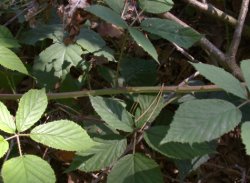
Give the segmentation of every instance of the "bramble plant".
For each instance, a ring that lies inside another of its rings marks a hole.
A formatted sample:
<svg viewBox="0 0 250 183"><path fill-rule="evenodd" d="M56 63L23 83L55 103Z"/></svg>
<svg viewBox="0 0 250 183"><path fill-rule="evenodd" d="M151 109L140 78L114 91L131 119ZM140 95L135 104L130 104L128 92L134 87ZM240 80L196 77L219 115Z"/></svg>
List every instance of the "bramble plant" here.
<svg viewBox="0 0 250 183"><path fill-rule="evenodd" d="M25 8L22 13L27 12L23 17L18 13L4 25L0 25L0 85L7 91L11 90L14 94L0 94L0 99L20 99L15 117L12 116L4 103L0 101L0 158L5 157L0 174L5 183L50 183L58 181L50 164L39 156L23 151L22 138L35 141L37 145L59 150L76 152L64 170L68 175L73 172L84 173L91 176L93 183L101 182L116 183L165 183L162 157L174 163L179 172L178 181L182 182L188 174L198 168L216 154L219 138L237 128L241 129L240 135L246 150L246 154L250 156L250 122L246 112L250 107L250 59L242 60L238 66L235 56L240 38L237 31L225 54L206 39L204 35L195 30L169 12L176 3L171 0L105 0L101 1L81 0L69 0L67 4L60 4L62 1L35 0L12 3L7 1L0 2L0 17L6 18L18 9ZM186 68L169 83L180 83L175 86L165 86L165 80L169 80L171 73L161 80L160 75L161 69L173 65L175 60L169 57L173 51L170 47L163 48L167 42L188 60L183 67L190 66L192 75L187 78L182 76ZM69 115L77 114L78 123L65 119L45 123L42 117L48 105L48 99L52 99ZM209 64L201 63L186 51L194 45L202 47L209 58ZM222 19L219 15L226 15L213 6L214 12L207 12L232 25L236 20L228 15ZM22 81L32 83L28 92L22 95L16 94L17 88ZM17 158L9 144L15 140L19 155ZM72 103L79 97L86 97L87 102ZM199 74L206 79L204 83L194 79ZM10 23L19 28L15 35ZM249 34L250 27L245 27L245 34ZM216 85L204 85L208 81ZM243 0L242 9L247 6ZM168 57L169 63L163 60ZM239 23L235 27L244 26ZM245 20L239 16L239 21ZM30 89L35 87L44 89ZM24 22L24 17L29 26ZM57 10L58 16L54 16ZM63 101L58 99L68 99Z"/></svg>
<svg viewBox="0 0 250 183"><path fill-rule="evenodd" d="M32 127L41 117L47 106L47 97L44 90L31 90L24 94L20 100L15 119L10 113L4 104L0 101L0 130L1 130L13 136L7 137L0 136L0 158L9 150L9 145L8 140L15 139L17 143L20 157L12 158L4 162L1 173L4 182L9 182L13 183L22 182L30 183L35 182L56 182L55 175L50 165L46 161L35 155L25 154L22 153L20 138L24 137L28 137L37 142L56 149L71 151L76 151L85 150L91 147L94 143L83 128L71 121L67 120L62 120L54 121L34 127L29 133L24 133Z"/></svg>

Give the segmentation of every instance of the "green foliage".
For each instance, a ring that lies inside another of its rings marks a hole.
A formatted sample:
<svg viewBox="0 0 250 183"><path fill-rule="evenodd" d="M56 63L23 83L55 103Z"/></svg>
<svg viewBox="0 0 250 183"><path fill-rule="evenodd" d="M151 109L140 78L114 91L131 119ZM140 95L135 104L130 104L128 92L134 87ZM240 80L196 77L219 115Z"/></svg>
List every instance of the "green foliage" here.
<svg viewBox="0 0 250 183"><path fill-rule="evenodd" d="M9 144L8 141L5 140L3 136L0 135L0 158L2 158L6 152L7 152L9 148Z"/></svg>
<svg viewBox="0 0 250 183"><path fill-rule="evenodd" d="M85 151L79 152L77 153L77 157L76 157L71 165L70 171L71 170L76 168L82 171L88 172L97 171L107 167L114 163L124 152L127 146L127 140L125 139L121 139L117 140L98 140L98 144Z"/></svg>
<svg viewBox="0 0 250 183"><path fill-rule="evenodd" d="M22 156L10 159L3 164L3 167L1 172L4 182L9 183L21 183L19 182L26 183L35 183L33 182L40 183L45 183L43 182L50 183L55 183L56 181L55 175L52 169L48 163L44 160L36 156L32 155L24 155L26 156Z"/></svg>
<svg viewBox="0 0 250 183"><path fill-rule="evenodd" d="M27 130L32 126L40 119L46 108L48 103L46 93L45 95L45 90L36 90L32 89L23 95L20 100L16 116L16 125L14 122L14 118L12 117L4 104L0 101L0 129L3 131L14 135L8 138L0 137L0 158L6 153L9 148L9 144L7 140L16 138L20 155L20 157L13 158L4 162L1 174L5 183L23 182L27 183L40 182L55 182L55 176L53 171L49 164L44 160L34 155L23 155L19 138L23 136L28 136L35 141L54 148L70 151L75 151L86 150L96 144L88 135L83 128L71 121L65 120L55 121L45 124L37 126L29 133L25 134L20 133Z"/></svg>
<svg viewBox="0 0 250 183"><path fill-rule="evenodd" d="M139 0L139 5L141 9L147 12L152 13L158 14L167 12L172 8L174 4L172 0Z"/></svg>
<svg viewBox="0 0 250 183"><path fill-rule="evenodd" d="M157 79L157 65L155 61L151 60L146 60L138 58L133 58L129 57L123 59L120 64L120 70L122 78L125 80L125 83L131 86L151 86L155 84Z"/></svg>
<svg viewBox="0 0 250 183"><path fill-rule="evenodd" d="M218 67L211 65L200 63L196 64L192 64L201 74L202 75L209 80L220 87L226 91L231 93L241 98L245 99L247 98L247 94L246 90L235 77L230 74L224 70Z"/></svg>
<svg viewBox="0 0 250 183"><path fill-rule="evenodd" d="M241 62L241 67L244 77L245 80L249 91L250 91L250 74L249 70L250 66L250 60L245 60Z"/></svg>
<svg viewBox="0 0 250 183"><path fill-rule="evenodd" d="M20 47L19 43L18 42L13 36L12 34L7 27L0 25L0 45L5 47L8 48L15 48Z"/></svg>
<svg viewBox="0 0 250 183"><path fill-rule="evenodd" d="M134 28L128 28L129 32L133 38L137 43L140 46L149 54L153 57L152 58L159 63L158 59L158 55L153 45L141 32Z"/></svg>
<svg viewBox="0 0 250 183"><path fill-rule="evenodd" d="M120 183L163 183L163 178L159 167L155 161L143 155L136 153L137 154L133 154L127 155L122 158L116 163L112 169L112 170L108 176L108 178L107 182L110 183L115 183L113 182Z"/></svg>
<svg viewBox="0 0 250 183"><path fill-rule="evenodd" d="M248 121L246 122L244 122L241 127L241 133L242 131L241 137L242 135L242 140L246 147L246 152L249 156L250 154L250 122Z"/></svg>
<svg viewBox="0 0 250 183"><path fill-rule="evenodd" d="M187 27L184 27L170 20L166 20L157 18L149 18L142 21L141 26L144 30L151 33L161 37L171 42L173 42L182 47L187 48L191 47L194 44L201 39L202 35L201 35L192 29Z"/></svg>
<svg viewBox="0 0 250 183"><path fill-rule="evenodd" d="M174 116L174 118L170 126L169 130L166 136L162 139L161 144L168 142L175 142L188 143L192 144L197 142L198 143L209 141L213 140L228 132L234 128L240 123L242 115L239 109L232 104L226 101L217 99L203 99L201 100L192 100L184 103L180 105Z"/></svg>
<svg viewBox="0 0 250 183"><path fill-rule="evenodd" d="M47 101L47 97L44 91L42 90L30 90L30 91L25 94L24 94L19 103L18 109L16 115L16 124L17 130L18 132L22 132L28 129L33 125L40 119L46 108L48 103Z"/></svg>
<svg viewBox="0 0 250 183"><path fill-rule="evenodd" d="M4 67L13 71L17 71L23 74L28 75L30 75L29 74L26 68L22 62L19 58L14 52L7 48L0 45L0 65Z"/></svg>
<svg viewBox="0 0 250 183"><path fill-rule="evenodd" d="M140 0L136 1L114 0L103 0L83 8L83 1L72 2L66 9L59 8L59 17L52 13L56 9L51 7L49 11L34 12L44 16L37 16L35 27L30 29L21 22L13 26L19 28L14 38L11 32L12 26L0 26L0 72L1 82L8 83L10 89L15 93L17 84L31 83L28 88L36 87L35 84L57 92L65 91L88 90L89 99L68 100L81 92L50 94L54 96L62 96L72 103L77 103L77 108L60 105L60 101L56 101L60 109L71 116L71 110L78 115L69 117L80 119L80 125L66 119L44 122L44 117L50 117L50 112L55 109L49 108L48 113L41 119L49 103L44 89L40 90L31 89L20 98L15 118L13 108L10 113L4 103L0 101L0 128L2 132L0 136L0 157L4 156L8 150L7 156L15 156L8 141L16 140L20 156L4 161L1 173L4 183L27 182L56 182L55 175L50 165L44 160L34 155L27 155L22 150L22 142L21 138L25 137L47 147L65 151L77 151L76 156L66 172L74 171L93 172L100 171L96 175L107 174L108 183L160 183L164 181L160 168L156 161L148 157L155 158L158 153L174 161L179 172L179 178L182 182L186 175L208 160L210 154L216 153L216 147L217 139L229 132L244 121L241 127L242 134L242 140L246 147L246 152L250 156L250 123L248 119L242 119L242 115L248 110L250 83L250 60L241 61L241 69L245 80L246 86L232 75L219 67L201 63L196 64L191 63L196 70L207 79L225 91L236 96L237 102L231 100L231 95L226 99L206 99L207 92L200 86L202 92L206 92L204 99L197 99L191 94L185 96L159 91L158 95L150 93L153 85L159 87L166 80L169 84L176 83L173 78L181 79L182 75L177 73L184 71L177 69L173 71L179 76L171 76L164 67L173 66L172 51L165 47L165 40L184 48L188 49L201 39L202 35L191 28L183 26L173 21L159 18L155 14L167 13L174 5L174 0ZM109 90L108 97L95 96L105 94L95 88L113 86ZM112 97L112 91L125 91L127 95L121 95L117 98ZM28 75L16 82L12 71L18 71L18 78L21 74ZM170 102L167 96L171 96L178 102L171 102L170 108L165 108ZM32 67L32 74L37 78L27 78ZM185 84L190 85L197 82L189 81ZM1 15L9 16L8 10ZM102 181L107 177L97 177ZM34 21L29 19L30 26ZM46 1L40 1L39 6ZM84 113L83 118L78 117ZM143 89L137 88L144 85Z"/></svg>
<svg viewBox="0 0 250 183"><path fill-rule="evenodd" d="M12 117L6 106L1 102L0 103L0 130L5 131L3 132L14 134L16 129L16 126L14 122L13 115Z"/></svg>
<svg viewBox="0 0 250 183"><path fill-rule="evenodd" d="M105 7L106 6L97 5L93 5L87 8L86 7L86 12L87 11L106 21L110 23L114 24L122 28L127 28L128 26L126 22L120 18L120 16L115 12L109 8Z"/></svg>
<svg viewBox="0 0 250 183"><path fill-rule="evenodd" d="M70 151L78 151L85 150L89 148L94 145L94 143L90 138L86 132L80 126L73 122L66 120L58 120L60 121L55 121L45 124L37 126L33 129L32 129L30 133L30 137L35 141L43 144L50 147L63 150Z"/></svg>
<svg viewBox="0 0 250 183"><path fill-rule="evenodd" d="M127 132L132 132L133 130L133 122L134 124L132 117L117 100L107 98L99 97L90 97L91 103L93 107L98 114L107 124L116 129L118 129Z"/></svg>
<svg viewBox="0 0 250 183"><path fill-rule="evenodd" d="M169 127L165 126L155 126L146 131L144 135L144 138L148 145L153 149L168 157L172 158L181 159L190 159L206 154L210 154L215 152L215 149L211 143L195 143L191 145L187 143L172 142L162 143L161 145L161 143L165 136L168 132Z"/></svg>

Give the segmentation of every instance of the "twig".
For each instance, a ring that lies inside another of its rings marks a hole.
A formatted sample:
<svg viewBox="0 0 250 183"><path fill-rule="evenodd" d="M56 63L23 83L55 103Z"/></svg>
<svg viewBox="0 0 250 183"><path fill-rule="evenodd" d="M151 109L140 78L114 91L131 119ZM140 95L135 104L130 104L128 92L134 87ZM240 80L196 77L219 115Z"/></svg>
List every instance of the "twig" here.
<svg viewBox="0 0 250 183"><path fill-rule="evenodd" d="M229 49L227 53L226 52L227 61L229 65L229 66L235 75L236 75L242 79L243 79L243 76L241 70L237 64L236 60L236 56L241 39L243 27L244 25L246 16L248 11L249 1L250 0L243 0L241 6L241 8L236 26L231 44Z"/></svg>
<svg viewBox="0 0 250 183"><path fill-rule="evenodd" d="M207 3L203 3L196 0L182 0L187 3L199 11L200 11L206 14L211 15L211 16L220 20L224 22L233 27L236 27L237 25L237 20L233 17L229 15L217 8L212 5L213 4ZM250 27L246 25L244 25L243 30L243 34L250 38Z"/></svg>

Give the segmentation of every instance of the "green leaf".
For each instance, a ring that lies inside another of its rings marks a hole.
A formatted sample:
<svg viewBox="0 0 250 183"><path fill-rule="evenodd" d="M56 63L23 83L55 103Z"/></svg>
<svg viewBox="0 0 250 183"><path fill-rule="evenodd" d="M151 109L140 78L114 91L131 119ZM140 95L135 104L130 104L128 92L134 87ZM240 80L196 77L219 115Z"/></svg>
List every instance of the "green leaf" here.
<svg viewBox="0 0 250 183"><path fill-rule="evenodd" d="M61 24L52 24L50 25L43 24L36 26L36 27L21 34L20 41L25 44L32 45L34 45L37 41L41 41L47 38L52 39L54 43L63 40L63 34L64 36L63 29L63 25Z"/></svg>
<svg viewBox="0 0 250 183"><path fill-rule="evenodd" d="M141 32L134 28L131 27L127 30L129 30L129 32L138 45L142 47L148 54L152 56L157 63L159 63L158 59L158 55L153 45L150 41L150 40L145 37Z"/></svg>
<svg viewBox="0 0 250 183"><path fill-rule="evenodd" d="M243 60L241 63L241 69L243 73L245 81L246 81L247 86L250 92L250 74L249 70L250 66L250 59L246 60Z"/></svg>
<svg viewBox="0 0 250 183"><path fill-rule="evenodd" d="M9 148L9 144L8 141L5 140L3 136L0 135L0 158L2 158L6 152L7 152Z"/></svg>
<svg viewBox="0 0 250 183"><path fill-rule="evenodd" d="M0 45L4 47L11 48L20 47L19 43L18 42L13 36L12 34L7 27L0 25Z"/></svg>
<svg viewBox="0 0 250 183"><path fill-rule="evenodd" d="M119 158L124 152L126 148L127 144L127 140L126 139L123 139L119 140L102 140L100 143L98 140L98 144L87 150L82 152L78 152L77 155L78 155L74 160L72 164L75 166L74 164L77 164L77 169L86 172L96 171L100 170L109 166Z"/></svg>
<svg viewBox="0 0 250 183"><path fill-rule="evenodd" d="M35 60L35 61L33 69L35 73L35 75L39 74L39 72L43 72L45 78L48 73L53 72L55 77L64 79L69 72L70 72L70 68L73 66L77 66L82 60L81 55L83 52L80 46L76 45L77 44L67 46L62 43L55 43L50 46L44 50L44 51L39 54L39 58Z"/></svg>
<svg viewBox="0 0 250 183"><path fill-rule="evenodd" d="M139 0L139 4L140 8L147 12L152 13L158 14L162 13L167 12L172 8L174 4L172 0Z"/></svg>
<svg viewBox="0 0 250 183"><path fill-rule="evenodd" d="M93 5L91 6L86 8L86 12L87 11L106 21L110 23L114 24L122 28L126 28L128 27L126 22L122 19L121 18L118 14L109 8L105 7L106 6L97 5Z"/></svg>
<svg viewBox="0 0 250 183"><path fill-rule="evenodd" d="M246 121L248 122L244 122L241 127L241 134L242 140L246 148L246 152L249 156L250 154L250 121Z"/></svg>
<svg viewBox="0 0 250 183"><path fill-rule="evenodd" d="M16 126L12 115L10 113L5 105L1 102L0 103L0 130L1 130L7 133L14 134L16 130Z"/></svg>
<svg viewBox="0 0 250 183"><path fill-rule="evenodd" d="M32 89L25 93L20 100L16 116L16 124L18 132L22 132L28 129L33 125L40 119L46 108L48 103L46 94L44 90L36 90Z"/></svg>
<svg viewBox="0 0 250 183"><path fill-rule="evenodd" d="M246 90L236 78L229 73L224 70L224 69L211 65L201 63L193 64L191 63L195 68L202 75L213 83L220 87L226 91L235 95L241 98L246 99L247 99L247 92Z"/></svg>
<svg viewBox="0 0 250 183"><path fill-rule="evenodd" d="M127 155L119 160L114 166L108 176L108 178L107 182L110 183L163 183L163 177L162 175L159 167L155 161L147 157L137 153L135 154L131 154Z"/></svg>
<svg viewBox="0 0 250 183"><path fill-rule="evenodd" d="M46 124L40 125L32 129L30 137L35 141L43 144L50 147L57 149L69 151L78 151L85 150L89 148L96 143L94 143L94 142L89 136L83 128L77 124L71 121L67 120L58 120L60 121L56 121L50 122Z"/></svg>
<svg viewBox="0 0 250 183"><path fill-rule="evenodd" d="M139 95L136 100L136 102L138 102L140 106L140 108L137 108L135 120L135 124L137 128L141 128L146 122L150 122L154 121L156 117L160 114L161 111L164 106L164 101L162 97L163 96L151 95Z"/></svg>
<svg viewBox="0 0 250 183"><path fill-rule="evenodd" d="M39 157L32 155L26 155L18 157L17 157L6 161L3 165L2 169L1 174L5 183L55 183L56 181L55 175L54 172L48 163Z"/></svg>
<svg viewBox="0 0 250 183"><path fill-rule="evenodd" d="M165 126L154 126L156 127L152 127L144 133L144 138L147 144L153 149L166 156L170 158L183 159L192 159L192 158L206 154L213 153L215 152L215 146L214 146L210 143L196 143L191 145L187 143L171 142L160 144L162 140L167 134L169 127Z"/></svg>
<svg viewBox="0 0 250 183"><path fill-rule="evenodd" d="M173 122L170 124L170 128L167 135L162 140L161 144L168 142L176 142L189 143L191 144L196 142L198 143L212 140L217 138L233 129L240 123L242 115L239 109L232 104L226 101L217 99L204 99L202 100L192 100L181 104L175 114Z"/></svg>
<svg viewBox="0 0 250 183"><path fill-rule="evenodd" d="M122 60L120 64L120 69L121 75L125 80L126 84L130 85L131 86L151 86L156 84L157 78L157 63L153 60L146 60L138 58L133 58L127 57Z"/></svg>
<svg viewBox="0 0 250 183"><path fill-rule="evenodd" d="M116 12L120 14L121 14L124 7L125 1L123 0L118 0L120 1L116 0L105 0L105 1L108 5L110 7Z"/></svg>
<svg viewBox="0 0 250 183"><path fill-rule="evenodd" d="M110 48L106 46L104 47L100 50L98 51L93 53L94 55L99 57L103 57L107 59L109 61L117 62L114 57L114 50L113 50Z"/></svg>
<svg viewBox="0 0 250 183"><path fill-rule="evenodd" d="M184 27L170 20L161 19L157 18L148 18L141 23L141 27L146 31L159 36L171 42L173 42L182 47L187 48L191 47L193 45L198 41L201 39L202 35L198 33L192 29L187 27Z"/></svg>
<svg viewBox="0 0 250 183"><path fill-rule="evenodd" d="M130 113L126 111L122 105L116 100L109 98L98 97L94 97L90 96L91 103L93 107L98 114L107 124L116 129L118 129L127 132L132 132L133 130L133 120Z"/></svg>
<svg viewBox="0 0 250 183"><path fill-rule="evenodd" d="M28 75L29 75L28 71L27 70L22 62L16 54L9 49L2 46L0 46L0 65L1 65L6 68L15 71L17 71L23 74Z"/></svg>
<svg viewBox="0 0 250 183"><path fill-rule="evenodd" d="M100 35L93 31L89 29L81 29L81 31L79 35L77 37L77 44L78 44L83 48L92 53L93 52L100 51L106 44L105 42Z"/></svg>

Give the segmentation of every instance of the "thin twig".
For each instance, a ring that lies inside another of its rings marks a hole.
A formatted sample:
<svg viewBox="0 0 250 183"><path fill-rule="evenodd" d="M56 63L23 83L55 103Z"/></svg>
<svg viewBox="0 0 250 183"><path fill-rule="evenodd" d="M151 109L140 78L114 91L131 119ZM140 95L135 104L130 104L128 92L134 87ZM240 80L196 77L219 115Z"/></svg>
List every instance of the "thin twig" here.
<svg viewBox="0 0 250 183"><path fill-rule="evenodd" d="M237 64L236 60L236 56L241 39L242 33L243 28L248 10L249 2L249 0L243 0L241 6L241 8L236 26L231 44L227 53L226 54L227 61L230 69L232 70L234 75L243 80L243 75L241 70Z"/></svg>
<svg viewBox="0 0 250 183"><path fill-rule="evenodd" d="M229 15L223 11L217 8L211 4L209 3L203 2L203 3L196 0L181 0L187 3L199 11L203 12L204 13L222 21L233 27L236 27L237 25L237 20L233 17ZM244 34L248 37L250 37L250 27L246 25L244 25L243 30L243 34Z"/></svg>

